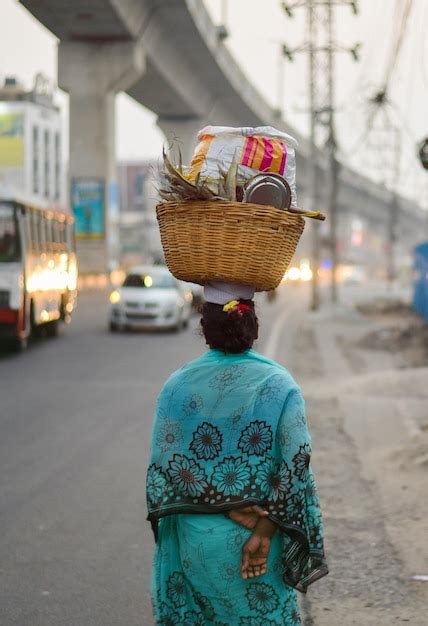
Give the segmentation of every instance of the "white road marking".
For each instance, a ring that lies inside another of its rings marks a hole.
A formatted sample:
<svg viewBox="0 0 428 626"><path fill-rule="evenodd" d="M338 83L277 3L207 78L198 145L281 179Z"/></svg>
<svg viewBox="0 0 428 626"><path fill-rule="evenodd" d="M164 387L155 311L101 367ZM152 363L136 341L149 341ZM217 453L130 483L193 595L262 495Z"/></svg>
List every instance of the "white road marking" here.
<svg viewBox="0 0 428 626"><path fill-rule="evenodd" d="M263 352L265 356L273 360L275 358L282 329L285 323L293 311L287 306L281 312L275 320L272 327L264 348Z"/></svg>

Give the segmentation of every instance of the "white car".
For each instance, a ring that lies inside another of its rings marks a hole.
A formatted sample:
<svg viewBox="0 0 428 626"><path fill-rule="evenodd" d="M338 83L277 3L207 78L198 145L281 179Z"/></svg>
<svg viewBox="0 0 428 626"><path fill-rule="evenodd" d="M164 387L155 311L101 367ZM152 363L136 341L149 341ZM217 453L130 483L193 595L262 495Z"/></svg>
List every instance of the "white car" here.
<svg viewBox="0 0 428 626"><path fill-rule="evenodd" d="M158 266L140 266L130 269L121 287L111 292L110 297L110 320L109 327L112 332L124 329L141 328L158 328L178 330L188 325L192 310L192 292L188 286L174 278L166 267Z"/></svg>
<svg viewBox="0 0 428 626"><path fill-rule="evenodd" d="M204 295L204 287L201 285L193 283L188 283L190 289L192 293L193 299L193 307L198 311L199 309L203 304L205 300Z"/></svg>

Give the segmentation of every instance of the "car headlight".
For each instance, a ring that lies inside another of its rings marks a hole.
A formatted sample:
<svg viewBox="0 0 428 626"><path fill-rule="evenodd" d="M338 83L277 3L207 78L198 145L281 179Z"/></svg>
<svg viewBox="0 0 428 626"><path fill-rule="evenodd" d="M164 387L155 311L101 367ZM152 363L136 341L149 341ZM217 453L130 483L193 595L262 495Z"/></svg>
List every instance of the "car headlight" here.
<svg viewBox="0 0 428 626"><path fill-rule="evenodd" d="M109 299L112 304L116 304L120 302L121 298L121 294L116 290L112 291L109 297Z"/></svg>
<svg viewBox="0 0 428 626"><path fill-rule="evenodd" d="M290 269L289 267L287 274L287 278L292 281L296 281L300 279L301 277L301 273L299 268L297 267L291 267Z"/></svg>
<svg viewBox="0 0 428 626"><path fill-rule="evenodd" d="M305 266L300 269L300 277L303 282L307 282L311 280L313 276L313 272L312 271L309 267Z"/></svg>

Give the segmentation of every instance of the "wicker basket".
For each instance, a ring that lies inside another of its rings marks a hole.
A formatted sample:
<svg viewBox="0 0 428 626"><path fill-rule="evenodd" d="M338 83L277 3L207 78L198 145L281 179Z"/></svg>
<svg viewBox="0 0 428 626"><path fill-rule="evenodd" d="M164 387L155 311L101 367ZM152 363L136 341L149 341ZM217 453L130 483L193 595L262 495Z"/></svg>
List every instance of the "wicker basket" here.
<svg viewBox="0 0 428 626"><path fill-rule="evenodd" d="M255 286L257 291L267 291L278 287L292 258L304 228L305 222L303 218L269 206L245 203L237 203L222 201L198 201L174 202L161 202L157 207L157 215L166 263L175 277L185 281L204 284L212 280L221 280Z"/></svg>

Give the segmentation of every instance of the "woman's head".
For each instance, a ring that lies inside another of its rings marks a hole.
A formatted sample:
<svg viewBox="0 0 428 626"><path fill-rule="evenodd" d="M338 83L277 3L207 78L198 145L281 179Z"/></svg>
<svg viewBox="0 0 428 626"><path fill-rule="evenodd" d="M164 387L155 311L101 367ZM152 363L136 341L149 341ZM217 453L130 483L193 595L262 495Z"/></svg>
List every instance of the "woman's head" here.
<svg viewBox="0 0 428 626"><path fill-rule="evenodd" d="M201 321L202 331L205 337L206 342L210 348L217 349L227 353L237 354L251 348L258 335L258 321L252 300L241 300L224 305L207 302L202 306L202 317Z"/></svg>

